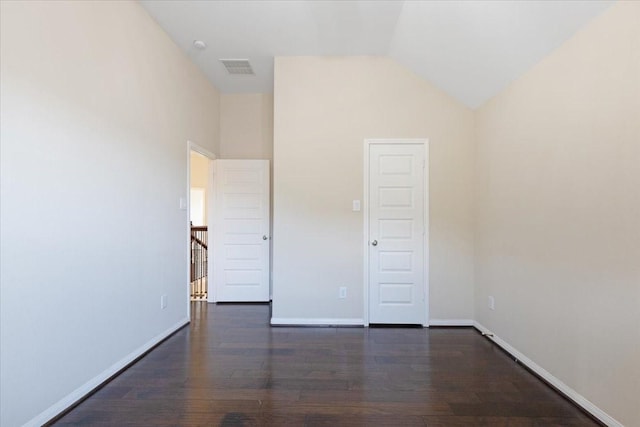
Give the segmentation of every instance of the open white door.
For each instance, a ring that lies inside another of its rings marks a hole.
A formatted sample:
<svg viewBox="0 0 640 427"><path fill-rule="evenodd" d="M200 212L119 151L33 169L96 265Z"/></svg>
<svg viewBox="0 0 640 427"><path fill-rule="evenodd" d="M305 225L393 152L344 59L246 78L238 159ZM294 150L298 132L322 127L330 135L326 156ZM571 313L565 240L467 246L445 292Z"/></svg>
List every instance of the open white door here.
<svg viewBox="0 0 640 427"><path fill-rule="evenodd" d="M425 209L425 149L424 140L417 143L369 143L369 208L368 212L369 236L368 242L369 278L369 323L396 324L419 324L423 325L427 323L427 304L425 280L425 236L426 232Z"/></svg>
<svg viewBox="0 0 640 427"><path fill-rule="evenodd" d="M269 240L270 236L269 221L269 160L214 160L214 200L215 218L213 228L213 296L215 302L269 302Z"/></svg>

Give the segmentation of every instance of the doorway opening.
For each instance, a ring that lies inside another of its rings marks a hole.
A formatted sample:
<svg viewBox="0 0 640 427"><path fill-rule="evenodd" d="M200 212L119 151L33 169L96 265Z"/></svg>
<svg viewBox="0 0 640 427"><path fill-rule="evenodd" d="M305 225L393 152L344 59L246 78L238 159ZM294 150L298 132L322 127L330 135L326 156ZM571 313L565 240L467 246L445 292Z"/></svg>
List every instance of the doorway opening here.
<svg viewBox="0 0 640 427"><path fill-rule="evenodd" d="M210 293L209 288L210 252L209 248L210 244L209 232L210 218L212 214L213 193L212 188L212 167L211 162L216 158L213 154L189 141L188 164L188 187L189 201L188 205L189 215L188 233L189 237L189 301L207 301Z"/></svg>

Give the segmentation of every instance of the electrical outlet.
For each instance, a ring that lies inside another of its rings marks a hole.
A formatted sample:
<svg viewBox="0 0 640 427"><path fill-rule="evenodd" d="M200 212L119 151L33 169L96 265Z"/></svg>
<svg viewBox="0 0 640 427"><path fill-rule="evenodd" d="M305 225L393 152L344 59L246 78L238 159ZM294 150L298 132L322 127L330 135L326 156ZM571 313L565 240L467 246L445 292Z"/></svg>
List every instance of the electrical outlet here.
<svg viewBox="0 0 640 427"><path fill-rule="evenodd" d="M495 310L495 300L493 296L489 296L488 299L488 306L490 310Z"/></svg>
<svg viewBox="0 0 640 427"><path fill-rule="evenodd" d="M345 299L347 296L347 287L340 287L339 290L339 298L341 299Z"/></svg>
<svg viewBox="0 0 640 427"><path fill-rule="evenodd" d="M165 309L167 306L167 295L165 294L166 295L161 295L161 309Z"/></svg>

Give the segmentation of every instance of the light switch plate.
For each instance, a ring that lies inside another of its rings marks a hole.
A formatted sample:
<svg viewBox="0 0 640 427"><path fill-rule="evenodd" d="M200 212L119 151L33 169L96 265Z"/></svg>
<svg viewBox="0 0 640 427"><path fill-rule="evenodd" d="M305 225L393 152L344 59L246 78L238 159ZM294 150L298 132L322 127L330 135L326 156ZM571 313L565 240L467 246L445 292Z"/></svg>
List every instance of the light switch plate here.
<svg viewBox="0 0 640 427"><path fill-rule="evenodd" d="M182 210L187 210L187 205L186 198L182 197L180 197L179 200L179 209Z"/></svg>
<svg viewBox="0 0 640 427"><path fill-rule="evenodd" d="M360 200L353 200L352 206L352 210L355 212L356 211L360 211L361 209L361 204Z"/></svg>

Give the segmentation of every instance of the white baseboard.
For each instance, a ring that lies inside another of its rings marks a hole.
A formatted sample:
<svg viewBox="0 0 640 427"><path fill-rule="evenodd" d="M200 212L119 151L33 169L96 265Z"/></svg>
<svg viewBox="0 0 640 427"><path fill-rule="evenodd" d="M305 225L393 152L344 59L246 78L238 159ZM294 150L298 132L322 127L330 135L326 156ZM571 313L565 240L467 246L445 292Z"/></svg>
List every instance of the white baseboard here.
<svg viewBox="0 0 640 427"><path fill-rule="evenodd" d="M276 326L352 326L363 326L365 321L361 318L271 318L271 325Z"/></svg>
<svg viewBox="0 0 640 427"><path fill-rule="evenodd" d="M458 326L470 327L474 326L474 321L470 319L429 319L429 326L449 326L460 327Z"/></svg>
<svg viewBox="0 0 640 427"><path fill-rule="evenodd" d="M271 318L271 325L276 326L284 325L299 326L331 326L335 325L344 326L364 326L364 320L360 318ZM474 321L470 319L431 319L429 322L429 326L459 326L470 327L474 326Z"/></svg>
<svg viewBox="0 0 640 427"><path fill-rule="evenodd" d="M153 338L149 341L126 356L105 370L97 376L93 378L26 423L22 427L34 427L41 426L52 419L77 402L101 384L154 346L179 329L189 323L189 318L184 318L179 322Z"/></svg>
<svg viewBox="0 0 640 427"><path fill-rule="evenodd" d="M494 334L478 322L473 322L473 326L483 334L490 334L487 337L514 357L521 363L530 369L582 408L606 425L612 427L624 427L622 424L606 413L573 389L547 371L506 342Z"/></svg>

